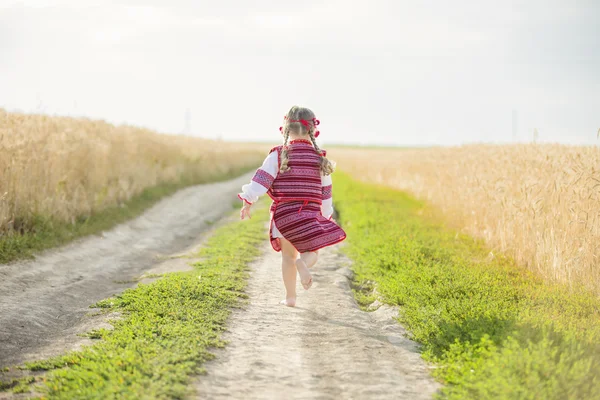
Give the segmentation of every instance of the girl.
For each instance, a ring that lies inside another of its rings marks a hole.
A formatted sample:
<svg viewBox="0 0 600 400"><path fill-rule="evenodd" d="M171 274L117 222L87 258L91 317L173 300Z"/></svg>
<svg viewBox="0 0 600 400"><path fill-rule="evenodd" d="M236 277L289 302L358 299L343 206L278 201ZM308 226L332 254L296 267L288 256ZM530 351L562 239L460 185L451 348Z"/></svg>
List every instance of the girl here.
<svg viewBox="0 0 600 400"><path fill-rule="evenodd" d="M312 276L308 268L314 266L317 261L319 249L341 242L346 238L345 232L330 219L333 213L332 200L332 180L330 175L333 171L333 164L325 157L327 152L320 150L314 138L320 135L316 128L319 123L311 109L293 106L284 118L284 125L280 128L284 141L283 146L277 146L272 149L261 167L257 170L250 183L242 187L242 192L237 196L244 202L240 214L242 219L251 217L250 211L253 203L266 192L272 198L270 230L270 241L274 250L282 253L282 273L287 297L280 303L293 308L296 302L296 270L299 275L304 289L308 290L312 284Z"/></svg>

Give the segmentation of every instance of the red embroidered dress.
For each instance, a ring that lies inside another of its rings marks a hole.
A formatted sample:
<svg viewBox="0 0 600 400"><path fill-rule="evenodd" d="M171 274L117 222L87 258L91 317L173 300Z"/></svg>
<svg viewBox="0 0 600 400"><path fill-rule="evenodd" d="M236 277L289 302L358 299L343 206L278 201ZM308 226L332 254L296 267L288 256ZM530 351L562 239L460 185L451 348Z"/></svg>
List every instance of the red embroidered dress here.
<svg viewBox="0 0 600 400"><path fill-rule="evenodd" d="M284 173L279 172L281 153L284 146L278 146L272 149L262 167L258 169L249 185L245 185L238 197L250 203L266 192L273 200L271 211L270 236L272 247L277 251L281 250L280 238L283 237L292 243L297 250L302 253L313 251L341 242L346 238L345 232L330 219L333 212L331 192L332 187L331 176L321 176L320 169L320 156L309 141L301 140L295 140L288 145L288 165L290 169Z"/></svg>

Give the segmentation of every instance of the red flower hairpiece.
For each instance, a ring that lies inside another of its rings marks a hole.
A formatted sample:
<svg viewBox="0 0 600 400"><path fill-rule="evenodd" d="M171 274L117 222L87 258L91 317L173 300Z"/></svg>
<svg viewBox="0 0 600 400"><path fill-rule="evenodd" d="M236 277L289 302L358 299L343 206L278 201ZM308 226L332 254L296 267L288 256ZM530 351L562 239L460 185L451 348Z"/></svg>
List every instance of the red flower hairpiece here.
<svg viewBox="0 0 600 400"><path fill-rule="evenodd" d="M319 125L320 123L319 119L313 118L313 123L315 127ZM317 139L320 134L320 131L316 130L314 134L315 139L316 137Z"/></svg>

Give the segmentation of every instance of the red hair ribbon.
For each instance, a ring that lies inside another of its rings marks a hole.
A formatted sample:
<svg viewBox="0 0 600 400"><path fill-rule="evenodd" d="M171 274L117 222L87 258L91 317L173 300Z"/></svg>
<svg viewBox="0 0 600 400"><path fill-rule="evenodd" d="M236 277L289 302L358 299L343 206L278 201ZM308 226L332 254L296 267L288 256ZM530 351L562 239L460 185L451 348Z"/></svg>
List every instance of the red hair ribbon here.
<svg viewBox="0 0 600 400"><path fill-rule="evenodd" d="M290 122L298 122L305 126L308 129L310 129L310 125L309 121L302 119L298 120L290 120Z"/></svg>
<svg viewBox="0 0 600 400"><path fill-rule="evenodd" d="M302 119L298 120L289 120L289 122L298 122L305 126L308 129L310 129L310 122L306 120ZM312 122L314 127L319 126L320 122L317 118L312 118ZM316 130L318 131L315 131L314 136L316 138L320 135L320 131ZM283 127L279 127L280 132L283 132ZM287 120L287 116L284 116L284 119Z"/></svg>

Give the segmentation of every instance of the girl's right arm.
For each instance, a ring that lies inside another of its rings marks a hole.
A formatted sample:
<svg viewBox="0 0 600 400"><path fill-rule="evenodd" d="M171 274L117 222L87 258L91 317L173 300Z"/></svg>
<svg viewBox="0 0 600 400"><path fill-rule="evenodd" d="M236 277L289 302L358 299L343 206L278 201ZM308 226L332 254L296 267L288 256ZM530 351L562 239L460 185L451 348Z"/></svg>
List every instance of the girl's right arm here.
<svg viewBox="0 0 600 400"><path fill-rule="evenodd" d="M278 163L278 155L277 151L273 151L267 156L262 165L255 173L250 183L243 186L242 189L242 193L237 194L239 199L244 201L245 204L251 204L258 200L258 198L266 193L271 186L277 174L279 168Z"/></svg>

